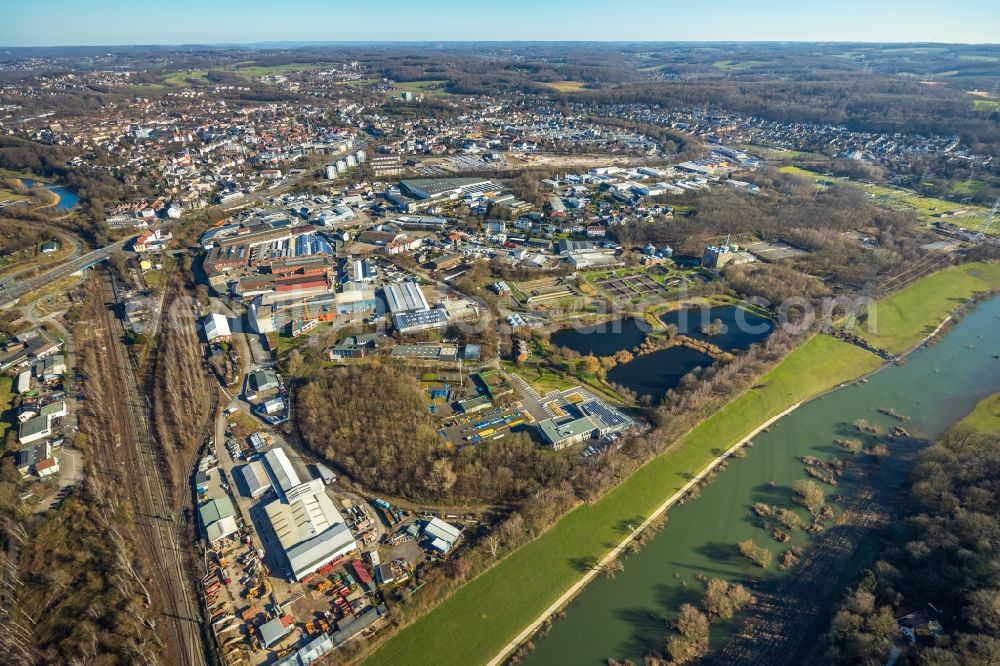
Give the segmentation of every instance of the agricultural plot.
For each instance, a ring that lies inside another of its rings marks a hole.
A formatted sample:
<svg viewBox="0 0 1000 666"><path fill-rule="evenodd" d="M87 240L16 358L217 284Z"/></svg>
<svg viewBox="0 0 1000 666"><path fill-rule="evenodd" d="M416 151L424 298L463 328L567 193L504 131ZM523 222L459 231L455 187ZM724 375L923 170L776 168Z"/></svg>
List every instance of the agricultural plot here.
<svg viewBox="0 0 1000 666"><path fill-rule="evenodd" d="M568 287L562 278L552 277L518 283L517 286L520 291L528 295L527 302L533 304L549 301L553 301L573 295L573 291Z"/></svg>
<svg viewBox="0 0 1000 666"><path fill-rule="evenodd" d="M162 82L164 85L176 87L188 87L192 85L205 85L209 84L208 74L207 70L188 70L170 73Z"/></svg>
<svg viewBox="0 0 1000 666"><path fill-rule="evenodd" d="M619 277L610 276L596 281L597 285L615 299L625 300L640 297L663 296L667 294L667 287L645 273Z"/></svg>
<svg viewBox="0 0 1000 666"><path fill-rule="evenodd" d="M445 96L449 94L445 89L446 80L421 80L417 81L409 81L395 82L393 85L403 91L415 94L423 94L433 96Z"/></svg>
<svg viewBox="0 0 1000 666"><path fill-rule="evenodd" d="M280 65L264 66L258 66L248 63L239 63L230 69L239 74L250 78L271 75L282 75L322 68L324 64L318 63L288 63Z"/></svg>
<svg viewBox="0 0 1000 666"><path fill-rule="evenodd" d="M552 82L544 83L543 85L559 92L575 92L584 89L586 85L584 82L576 81L561 81L557 82Z"/></svg>

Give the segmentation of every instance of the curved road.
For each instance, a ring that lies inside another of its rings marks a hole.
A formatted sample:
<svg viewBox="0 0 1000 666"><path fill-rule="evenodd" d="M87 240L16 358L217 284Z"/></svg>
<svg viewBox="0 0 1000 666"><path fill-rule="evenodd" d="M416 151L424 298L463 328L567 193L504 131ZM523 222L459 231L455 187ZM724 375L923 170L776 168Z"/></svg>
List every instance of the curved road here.
<svg viewBox="0 0 1000 666"><path fill-rule="evenodd" d="M87 253L49 270L36 277L12 285L8 285L0 289L0 308L5 308L16 303L22 297L31 292L86 268L90 267L104 260L125 246L132 238L127 238L104 247Z"/></svg>

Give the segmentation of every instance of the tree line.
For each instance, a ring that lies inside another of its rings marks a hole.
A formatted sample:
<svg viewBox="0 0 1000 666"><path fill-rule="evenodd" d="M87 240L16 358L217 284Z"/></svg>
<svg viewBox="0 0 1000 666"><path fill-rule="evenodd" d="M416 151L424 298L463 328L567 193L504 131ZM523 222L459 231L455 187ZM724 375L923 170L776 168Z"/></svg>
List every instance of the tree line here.
<svg viewBox="0 0 1000 666"><path fill-rule="evenodd" d="M884 664L893 645L900 651L896 663L902 666L913 664L995 664L1000 654L1000 559L996 546L1000 541L1000 436L958 426L921 453L906 485L898 518L890 524L875 564L864 572L841 601L824 640L823 661L832 664ZM912 642L900 634L900 625L916 629L916 639Z"/></svg>

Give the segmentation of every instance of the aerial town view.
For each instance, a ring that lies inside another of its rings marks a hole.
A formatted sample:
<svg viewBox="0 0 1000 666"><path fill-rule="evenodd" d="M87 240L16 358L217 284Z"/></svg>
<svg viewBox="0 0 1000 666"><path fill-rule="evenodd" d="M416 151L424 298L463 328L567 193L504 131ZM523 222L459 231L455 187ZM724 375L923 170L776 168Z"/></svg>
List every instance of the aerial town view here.
<svg viewBox="0 0 1000 666"><path fill-rule="evenodd" d="M365 666L1000 665L1000 4L987 1L679 4L652 0L380 3L57 0L3 6L0 37L0 666Z"/></svg>

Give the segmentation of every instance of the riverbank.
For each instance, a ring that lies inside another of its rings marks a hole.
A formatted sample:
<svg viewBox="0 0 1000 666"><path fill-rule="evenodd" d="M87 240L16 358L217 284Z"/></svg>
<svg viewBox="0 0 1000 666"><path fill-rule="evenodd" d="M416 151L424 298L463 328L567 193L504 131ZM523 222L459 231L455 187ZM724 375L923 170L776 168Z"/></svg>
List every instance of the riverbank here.
<svg viewBox="0 0 1000 666"><path fill-rule="evenodd" d="M524 659L525 666L604 666L610 658L641 663L648 653L664 654L664 621L675 618L681 604L702 605L706 580L714 578L747 586L758 599L757 607L733 621L712 625L711 636L713 653L706 664L799 662L795 654L830 626L823 618L858 569L866 566L893 494L905 474L906 461L927 441L933 440L981 400L1000 389L1000 339L993 334L1000 312L1000 296L978 302L931 344L922 347L900 364L886 364L877 372L805 404L753 439L755 445L729 461L719 478L701 488L698 497L670 509L668 523L625 561L624 569L611 578L599 576L532 641L534 647ZM817 478L835 517L821 532L794 530L786 543L755 510L756 503L796 512L808 522L809 518L794 499L793 487L804 479L815 478L810 460L834 462L835 458L848 466L833 484ZM778 567L760 567L743 557L736 545L748 540L759 547L771 549ZM850 455L839 442L858 436L865 453ZM893 414L910 417L902 426L914 439L890 434L900 423ZM881 441L888 456L866 453Z"/></svg>
<svg viewBox="0 0 1000 666"><path fill-rule="evenodd" d="M502 659L530 625L538 626L570 589L582 590L596 564L630 536L630 526L640 523L691 480L695 470L706 470L732 443L743 441L761 425L794 406L878 370L881 360L861 348L820 334L792 352L754 388L739 396L674 444L667 452L650 461L598 501L577 507L546 532L467 584L425 616L393 636L369 658L369 663L389 664L486 663ZM965 302L975 291L988 290L990 279L1000 283L1000 264L979 264L952 270L947 279L933 282L940 288L955 289L940 296L946 303ZM929 306L906 318L917 332L907 338L915 343L925 338L947 314ZM971 273L985 267L985 277Z"/></svg>
<svg viewBox="0 0 1000 666"><path fill-rule="evenodd" d="M980 432L988 434L995 433L1000 433L1000 393L996 393L978 402L975 409L964 418L960 423L963 425L971 427Z"/></svg>
<svg viewBox="0 0 1000 666"><path fill-rule="evenodd" d="M531 624L509 643L486 666L497 666L505 660L509 654L533 635L554 615L566 605L612 562L622 555L629 543L656 521L672 506L718 467L720 463L776 422L796 410L802 403L795 404L763 423L723 453L717 457L697 475L660 505L650 516L631 532L561 597L548 608Z"/></svg>
<svg viewBox="0 0 1000 666"><path fill-rule="evenodd" d="M948 268L921 279L908 287L878 302L866 321L859 324L855 332L870 343L894 354L902 354L919 345L922 340L930 336L955 311L958 304L963 303L976 295L1000 287L1000 263L973 263Z"/></svg>
<svg viewBox="0 0 1000 666"><path fill-rule="evenodd" d="M507 654L503 651L530 625L535 624L554 605L618 545L633 532L626 526L639 524L664 504L664 497L674 496L689 484L698 471L707 469L735 442L745 441L763 424L806 399L876 369L880 362L874 355L825 335L818 335L794 351L760 381L759 387L742 394L673 445L669 451L651 460L599 500L573 509L551 528L466 585L418 621L400 631L369 658L368 663L391 664L485 663Z"/></svg>

